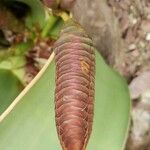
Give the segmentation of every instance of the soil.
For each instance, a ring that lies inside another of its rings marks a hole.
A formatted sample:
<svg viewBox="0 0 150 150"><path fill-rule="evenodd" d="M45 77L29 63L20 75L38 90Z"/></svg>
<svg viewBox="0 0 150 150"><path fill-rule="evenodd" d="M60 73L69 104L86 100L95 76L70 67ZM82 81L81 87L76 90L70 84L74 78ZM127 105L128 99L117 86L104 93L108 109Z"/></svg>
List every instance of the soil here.
<svg viewBox="0 0 150 150"><path fill-rule="evenodd" d="M123 65L124 75L131 79L137 76L146 71L150 70L150 1L148 0L138 1L140 0L108 0L108 4L111 8L113 11L119 22L119 27L120 25L122 39L126 47L125 49L124 56L124 60Z"/></svg>
<svg viewBox="0 0 150 150"><path fill-rule="evenodd" d="M27 53L26 57L27 61L26 68L26 75L25 80L26 78L26 84L28 84L37 74L44 65L51 54L52 52L52 46L55 40L47 38L45 39L37 38L36 43L35 41L35 46Z"/></svg>
<svg viewBox="0 0 150 150"><path fill-rule="evenodd" d="M118 20L121 31L121 36L126 48L123 50L126 50L122 52L123 57L122 68L118 68L119 71L122 72L129 82L129 87L133 103L132 116L132 123L128 140L127 146L126 150L150 150L150 0L144 0L143 1L137 0L108 0L108 5L113 11Z"/></svg>

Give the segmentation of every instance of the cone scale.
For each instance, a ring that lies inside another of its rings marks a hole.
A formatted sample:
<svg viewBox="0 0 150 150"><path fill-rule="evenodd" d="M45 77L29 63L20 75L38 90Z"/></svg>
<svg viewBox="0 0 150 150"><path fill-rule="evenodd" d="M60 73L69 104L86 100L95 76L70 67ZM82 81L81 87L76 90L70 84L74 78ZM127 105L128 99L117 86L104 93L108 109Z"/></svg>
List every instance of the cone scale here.
<svg viewBox="0 0 150 150"><path fill-rule="evenodd" d="M56 55L55 57L56 67L56 78L55 101L55 110L56 124L58 136L60 140L63 150L85 150L87 144L92 130L93 117L94 111L94 101L95 89L94 91L95 83L95 50L93 46L92 40L88 37L85 31L76 23L72 21L68 21L64 26L57 41L54 46L54 51Z"/></svg>

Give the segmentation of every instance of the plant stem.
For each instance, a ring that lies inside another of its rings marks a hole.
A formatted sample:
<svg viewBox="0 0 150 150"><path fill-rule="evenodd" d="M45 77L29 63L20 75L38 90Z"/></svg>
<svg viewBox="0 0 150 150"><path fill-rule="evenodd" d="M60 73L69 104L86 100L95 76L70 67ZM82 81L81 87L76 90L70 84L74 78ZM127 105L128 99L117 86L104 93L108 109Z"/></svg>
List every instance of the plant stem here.
<svg viewBox="0 0 150 150"><path fill-rule="evenodd" d="M43 30L41 35L43 36L41 37L46 37L55 24L57 22L58 18L55 16L51 15L50 17L49 15L49 18Z"/></svg>

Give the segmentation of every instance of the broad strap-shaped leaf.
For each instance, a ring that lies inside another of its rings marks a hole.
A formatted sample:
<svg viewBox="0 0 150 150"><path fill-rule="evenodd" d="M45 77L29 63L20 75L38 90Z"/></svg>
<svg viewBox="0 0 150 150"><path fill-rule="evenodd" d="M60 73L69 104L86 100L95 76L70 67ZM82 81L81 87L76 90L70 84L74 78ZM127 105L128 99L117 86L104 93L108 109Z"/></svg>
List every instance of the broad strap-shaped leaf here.
<svg viewBox="0 0 150 150"><path fill-rule="evenodd" d="M56 150L60 150L60 144L57 136L55 124L54 107L55 71L54 63L47 63L46 65L32 82L26 88L17 98L14 102L19 102L8 115L4 118L0 124L0 149L5 150L50 150L48 149ZM124 80L115 72L106 65L103 60L99 54L97 54L96 63L96 90L95 111L93 131L88 145L87 150L123 150L125 142L127 136L127 132L129 124L130 101L127 86ZM9 107L10 111L13 107ZM1 120L3 116L2 115L0 118Z"/></svg>
<svg viewBox="0 0 150 150"><path fill-rule="evenodd" d="M18 95L21 91L23 88L23 86L20 81L11 70L4 69L0 69L0 115L1 115Z"/></svg>

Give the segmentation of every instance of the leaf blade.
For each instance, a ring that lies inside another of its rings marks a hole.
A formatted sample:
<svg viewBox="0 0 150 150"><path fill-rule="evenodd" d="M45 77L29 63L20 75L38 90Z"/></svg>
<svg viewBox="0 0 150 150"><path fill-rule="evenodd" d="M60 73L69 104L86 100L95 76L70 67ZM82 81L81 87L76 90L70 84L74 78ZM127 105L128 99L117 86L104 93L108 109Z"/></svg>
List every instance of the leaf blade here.
<svg viewBox="0 0 150 150"><path fill-rule="evenodd" d="M53 100L54 88L54 76L55 72L54 69L54 65L52 62L46 70L43 75L39 80L22 99L16 106L8 116L1 122L0 127L0 148L4 150L10 150L7 143L9 142L9 146L12 150L16 150L20 149L25 150L40 150L42 149L47 150L50 148L56 150L61 149L57 136L55 125L54 104ZM97 69L96 78L96 98L94 123L93 132L87 149L104 150L121 150L124 144L128 127L129 121L129 111L130 107L129 96L127 91L127 87L122 78L108 67L104 62L101 57L97 54L96 65ZM115 95L115 99L117 96L117 101L110 101L111 99L110 95ZM118 89L121 87L123 95L118 94ZM109 93L114 85L117 87L112 93ZM120 108L116 109L117 104L113 102L117 102ZM118 115L118 111L123 112ZM121 103L118 99L122 98ZM115 134L117 138L113 138ZM98 99L100 95L101 99ZM114 118L117 116L117 119ZM120 123L120 119L122 120ZM107 144L111 144L111 146Z"/></svg>

